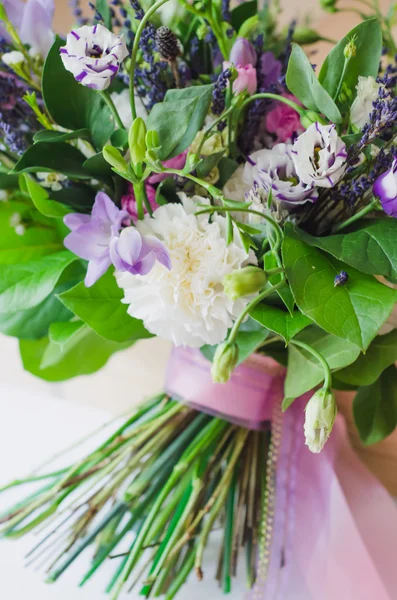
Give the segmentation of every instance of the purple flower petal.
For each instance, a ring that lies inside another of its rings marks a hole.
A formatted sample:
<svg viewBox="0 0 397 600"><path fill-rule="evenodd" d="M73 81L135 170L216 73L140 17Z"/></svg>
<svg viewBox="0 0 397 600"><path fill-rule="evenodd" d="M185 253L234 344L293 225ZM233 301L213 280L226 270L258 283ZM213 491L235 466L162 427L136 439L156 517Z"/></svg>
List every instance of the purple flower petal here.
<svg viewBox="0 0 397 600"><path fill-rule="evenodd" d="M111 262L109 254L105 254L101 259L93 260L89 262L87 271L85 279L85 283L86 287L90 287L98 281L106 272L111 265Z"/></svg>
<svg viewBox="0 0 397 600"><path fill-rule="evenodd" d="M63 220L65 225L72 231L74 231L91 220L91 216L89 215L77 213L71 213L64 216Z"/></svg>
<svg viewBox="0 0 397 600"><path fill-rule="evenodd" d="M168 252L165 246L159 239L154 236L146 236L144 239L144 243L150 248L154 255L157 261L159 262L169 270L171 270L172 266L170 257Z"/></svg>

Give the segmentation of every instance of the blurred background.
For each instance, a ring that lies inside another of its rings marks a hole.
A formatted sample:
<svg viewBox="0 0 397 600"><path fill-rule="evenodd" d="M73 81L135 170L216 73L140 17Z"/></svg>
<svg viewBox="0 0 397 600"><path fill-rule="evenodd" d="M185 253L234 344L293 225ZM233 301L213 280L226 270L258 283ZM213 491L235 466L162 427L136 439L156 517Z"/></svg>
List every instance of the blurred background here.
<svg viewBox="0 0 397 600"><path fill-rule="evenodd" d="M16 385L20 388L34 392L49 394L55 399L60 399L96 407L117 414L139 402L146 396L161 390L170 346L167 342L159 340L140 341L136 346L125 352L114 355L104 369L92 376L82 377L62 384L47 384L24 372L19 356L17 340L0 335L0 383ZM282 23L286 25L293 19L297 18L302 23L308 14L310 18L310 25L315 28L325 37L339 40L361 19L353 10L363 6L354 1L340 0L339 4L345 11L335 14L327 14L321 10L319 0L281 0L282 14ZM362 448L356 436L351 420L351 396L342 394L339 398L340 408L346 415L353 442L365 461L397 497L397 434L392 436L374 448L368 449ZM55 0L56 6L54 29L61 34L67 33L73 25L73 15L68 0ZM315 53L311 61L319 65L331 47L329 43L323 42L308 50ZM87 0L81 0L81 6L87 14L92 13ZM381 6L386 11L390 0L384 0Z"/></svg>

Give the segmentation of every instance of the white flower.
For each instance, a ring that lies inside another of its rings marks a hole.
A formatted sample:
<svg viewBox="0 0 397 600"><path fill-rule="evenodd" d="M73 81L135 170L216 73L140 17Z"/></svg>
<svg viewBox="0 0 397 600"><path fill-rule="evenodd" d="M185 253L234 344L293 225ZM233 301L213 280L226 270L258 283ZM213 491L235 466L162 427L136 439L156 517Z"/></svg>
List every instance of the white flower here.
<svg viewBox="0 0 397 600"><path fill-rule="evenodd" d="M380 85L372 76L367 77L359 76L358 83L356 87L357 91L357 95L351 107L350 112L351 123L360 130L368 123L370 115L373 109L373 103L378 97Z"/></svg>
<svg viewBox="0 0 397 600"><path fill-rule="evenodd" d="M125 128L128 130L131 126L133 121L132 116L130 98L130 93L128 89L126 89L119 93L114 92L110 95L113 101ZM139 117L146 121L148 113L139 95L135 94L135 102L137 114L137 117Z"/></svg>
<svg viewBox="0 0 397 600"><path fill-rule="evenodd" d="M6 202L8 199L8 194L6 190L2 190L1 188L0 193L0 202Z"/></svg>
<svg viewBox="0 0 397 600"><path fill-rule="evenodd" d="M54 172L38 172L37 177L41 180L40 183L43 187L51 189L53 191L60 191L62 188L61 182L65 181L68 178L62 174Z"/></svg>
<svg viewBox="0 0 397 600"><path fill-rule="evenodd" d="M244 177L245 173L245 165L240 165L226 183L223 189L223 194L225 198L241 202L243 202L245 198L245 193L249 191L249 190L252 185L251 179L247 182Z"/></svg>
<svg viewBox="0 0 397 600"><path fill-rule="evenodd" d="M20 213L16 212L12 214L9 220L9 223L10 227L15 228L19 225L20 225L22 221L22 217Z"/></svg>
<svg viewBox="0 0 397 600"><path fill-rule="evenodd" d="M319 187L330 188L334 186L343 176L347 167L346 159L347 157L346 147L344 143L338 135L334 124L328 125L323 125L317 122L312 124L307 130L298 137L292 148L292 156L298 177L302 183L313 184Z"/></svg>
<svg viewBox="0 0 397 600"><path fill-rule="evenodd" d="M18 51L10 51L12 52L4 53L2 56L2 61L8 66L12 67L20 65L24 63L25 62L25 58L22 52Z"/></svg>
<svg viewBox="0 0 397 600"><path fill-rule="evenodd" d="M117 36L102 25L98 24L92 27L86 26L73 30L67 37L67 44L59 50L65 68L72 73L77 81L87 87L101 91L107 89L117 74L123 61L128 55L128 51L123 36Z"/></svg>
<svg viewBox="0 0 397 600"><path fill-rule="evenodd" d="M170 340L178 346L200 347L205 344L216 345L224 340L228 330L249 300L245 297L233 302L225 294L223 280L226 275L250 262L255 262L255 257L244 250L237 233L234 241L228 246L226 220L223 216L215 215L210 219L208 214L196 216L197 204L209 203L207 199L197 196L189 197L180 193L182 204L170 204L162 206L153 213L153 219L148 216L136 226L142 235L156 235L165 245L169 253L172 267L169 271L158 262L148 275L140 276L127 273L116 273L117 284L125 291L124 303L129 304L128 312L132 316L142 320L149 331L157 336Z"/></svg>
<svg viewBox="0 0 397 600"><path fill-rule="evenodd" d="M200 148L200 156L209 156L216 153L224 151L228 149L228 130L227 126L221 133L215 128L211 131L211 135L204 143L201 148L200 147L206 132L208 128L216 119L211 115L208 115L205 120L205 125L203 129L198 132L190 147L190 151L195 154L197 154L199 149Z"/></svg>
<svg viewBox="0 0 397 600"><path fill-rule="evenodd" d="M305 418L304 429L306 444L312 453L317 453L321 452L331 433L335 421L337 410L335 398L331 391L322 388L313 395L307 404L305 410Z"/></svg>

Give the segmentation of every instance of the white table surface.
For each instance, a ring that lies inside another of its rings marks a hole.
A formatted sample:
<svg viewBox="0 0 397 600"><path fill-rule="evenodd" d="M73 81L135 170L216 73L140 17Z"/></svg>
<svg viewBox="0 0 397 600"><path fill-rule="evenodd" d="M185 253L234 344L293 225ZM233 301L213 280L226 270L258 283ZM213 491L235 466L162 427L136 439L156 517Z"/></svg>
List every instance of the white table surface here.
<svg viewBox="0 0 397 600"><path fill-rule="evenodd" d="M0 486L16 477L26 475L38 465L57 452L68 446L99 426L109 418L109 414L103 410L53 397L41 391L30 391L26 388L0 383ZM0 541L0 598L6 600L99 600L109 598L103 592L114 570L114 565L105 564L84 589L78 589L77 583L86 570L89 558L80 557L55 585L44 584L43 572L35 572L33 568L24 568L24 556L34 544L36 538L32 535L20 541ZM217 554L209 546L203 568L208 575L201 584L193 576L185 588L179 595L180 600L201 600L206 597L212 600L219 600L225 598L212 577ZM246 594L243 572L241 578L234 581L233 592L226 598L243 599ZM121 595L122 599L137 600L142 597L137 592ZM0 510L9 504L10 496L0 496Z"/></svg>

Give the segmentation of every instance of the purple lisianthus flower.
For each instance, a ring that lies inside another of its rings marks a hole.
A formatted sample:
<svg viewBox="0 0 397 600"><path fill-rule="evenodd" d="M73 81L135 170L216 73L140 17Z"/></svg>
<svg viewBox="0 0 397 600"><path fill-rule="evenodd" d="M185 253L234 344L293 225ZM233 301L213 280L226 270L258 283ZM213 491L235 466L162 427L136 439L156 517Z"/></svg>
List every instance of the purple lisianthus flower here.
<svg viewBox="0 0 397 600"><path fill-rule="evenodd" d="M309 201L314 203L319 195L313 183L307 184L301 181L297 174L291 154L292 148L291 144L280 143L275 145L272 149L265 149L257 151L250 156L244 168L244 180L253 185L252 190L256 196L263 189L266 197L272 192L273 200L294 204L302 204ZM248 200L251 196L250 190L245 196Z"/></svg>
<svg viewBox="0 0 397 600"><path fill-rule="evenodd" d="M159 239L154 236L142 236L135 227L128 227L123 230L118 237L112 237L110 244L110 254L112 262L118 272L128 272L134 275L147 275L153 267L156 261L164 265L167 269L171 270L171 262L170 257L166 248Z"/></svg>
<svg viewBox="0 0 397 600"><path fill-rule="evenodd" d="M100 91L106 90L110 85L117 74L123 61L128 55L128 51L123 36L117 36L102 25L98 24L92 27L86 26L73 30L67 37L67 44L59 50L65 68L72 73L77 81L87 87Z"/></svg>
<svg viewBox="0 0 397 600"><path fill-rule="evenodd" d="M257 55L255 50L253 46L247 39L242 37L238 37L232 47L229 58L229 61L233 63L237 66L244 67L250 65L255 66L257 59Z"/></svg>
<svg viewBox="0 0 397 600"><path fill-rule="evenodd" d="M112 237L119 235L123 221L129 217L128 212L117 208L110 198L104 192L98 192L90 215L75 213L68 214L64 218L64 222L71 232L64 240L65 247L81 258L89 261L85 282L86 287L92 286L107 270L112 263L110 253L110 244Z"/></svg>
<svg viewBox="0 0 397 600"><path fill-rule="evenodd" d="M52 30L52 24L54 13L54 0L29 0L25 3L20 0L2 0L8 16L18 32L22 42L31 46L34 51L45 58L54 41L54 33ZM0 26L0 37L10 38L4 28Z"/></svg>
<svg viewBox="0 0 397 600"><path fill-rule="evenodd" d="M382 207L386 214L397 219L397 159L394 159L393 163L390 169L378 177L375 182L373 188L373 192L380 200Z"/></svg>
<svg viewBox="0 0 397 600"><path fill-rule="evenodd" d="M274 54L269 51L262 54L260 58L259 65L259 69L261 76L262 86L267 89L278 82L282 72L282 65L280 61L276 59Z"/></svg>

